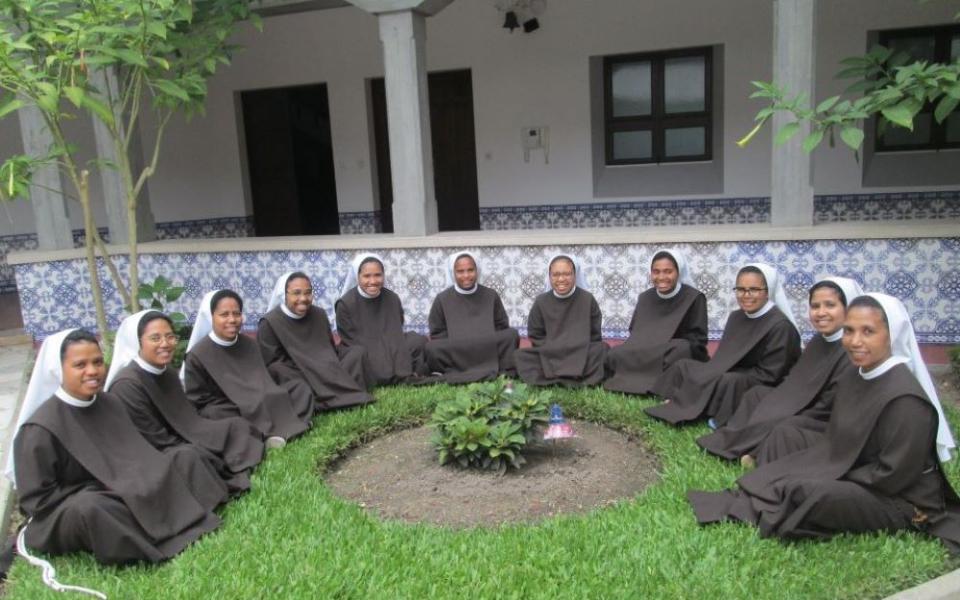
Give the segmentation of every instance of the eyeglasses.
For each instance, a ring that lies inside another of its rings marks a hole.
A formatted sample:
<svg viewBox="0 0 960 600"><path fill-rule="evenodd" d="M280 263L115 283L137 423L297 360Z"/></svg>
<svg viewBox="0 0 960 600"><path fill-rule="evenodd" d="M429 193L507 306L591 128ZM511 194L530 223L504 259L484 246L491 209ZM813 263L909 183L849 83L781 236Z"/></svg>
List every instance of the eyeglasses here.
<svg viewBox="0 0 960 600"><path fill-rule="evenodd" d="M170 333L165 335L155 334L146 337L145 339L149 342L153 344L159 344L164 341L165 341L171 344L175 344L179 341L179 337L176 334Z"/></svg>
<svg viewBox="0 0 960 600"><path fill-rule="evenodd" d="M751 287L747 288L743 287L735 287L731 289L736 293L737 296L758 296L762 292L767 291L768 288L761 288Z"/></svg>
<svg viewBox="0 0 960 600"><path fill-rule="evenodd" d="M298 289L285 292L290 296L295 298L306 297L313 297L313 289L307 288L309 289L303 290Z"/></svg>

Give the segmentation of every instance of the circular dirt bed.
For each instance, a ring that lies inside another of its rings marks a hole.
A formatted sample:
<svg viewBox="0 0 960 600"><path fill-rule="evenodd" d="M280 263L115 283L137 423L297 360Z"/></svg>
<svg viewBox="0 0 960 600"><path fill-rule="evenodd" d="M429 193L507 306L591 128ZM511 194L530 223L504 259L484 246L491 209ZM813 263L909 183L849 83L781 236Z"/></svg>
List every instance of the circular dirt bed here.
<svg viewBox="0 0 960 600"><path fill-rule="evenodd" d="M466 470L451 465L440 466L429 440L432 431L426 427L401 431L381 437L353 451L336 463L326 477L327 483L336 493L385 518L458 526L489 526L510 522L529 522L560 514L580 513L631 498L658 479L657 462L649 450L624 434L591 423L570 422L580 437L556 442L543 442L528 446L524 455L528 462L519 470L511 469L502 477L491 471Z"/></svg>

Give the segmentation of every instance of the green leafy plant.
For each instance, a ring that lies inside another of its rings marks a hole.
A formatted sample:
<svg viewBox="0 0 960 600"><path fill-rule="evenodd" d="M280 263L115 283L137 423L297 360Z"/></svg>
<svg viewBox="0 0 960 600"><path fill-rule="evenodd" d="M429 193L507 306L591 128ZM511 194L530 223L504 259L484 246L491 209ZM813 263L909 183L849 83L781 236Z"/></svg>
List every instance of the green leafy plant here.
<svg viewBox="0 0 960 600"><path fill-rule="evenodd" d="M434 430L432 441L441 464L453 462L464 468L492 469L503 475L509 467L519 468L526 462L521 451L535 437L537 426L548 421L549 398L542 394L534 394L523 384L502 379L492 382L476 384L459 389L454 397L439 403L431 418L431 425Z"/></svg>
<svg viewBox="0 0 960 600"><path fill-rule="evenodd" d="M840 62L845 68L836 74L837 79L855 79L844 93L862 96L846 99L840 94L823 100L813 107L807 94L790 95L788 91L774 83L759 81L751 82L757 90L749 97L767 101L769 105L757 113L754 128L736 144L744 148L776 112L786 113L794 118L776 132L774 140L777 145L785 143L803 130L804 123L811 127L802 144L804 151L811 152L825 139L834 146L836 131L847 146L858 152L864 140L863 123L872 116L878 116L880 136L892 125L912 130L914 117L927 105L932 105L935 122L942 123L960 104L960 60L949 64L932 63L927 61L912 61L909 55L877 44L865 55L846 58Z"/></svg>
<svg viewBox="0 0 960 600"><path fill-rule="evenodd" d="M185 314L179 311L167 312L166 307L168 303L174 302L180 298L184 292L184 288L180 286L175 286L172 281L161 275L156 277L152 283L140 282L138 294L140 307L164 312L173 322L173 328L179 339L173 358L173 366L178 369L185 356L186 348L192 329ZM149 302L147 306L143 306L143 302Z"/></svg>
<svg viewBox="0 0 960 600"><path fill-rule="evenodd" d="M960 346L954 346L948 350L952 372L955 378L960 382Z"/></svg>

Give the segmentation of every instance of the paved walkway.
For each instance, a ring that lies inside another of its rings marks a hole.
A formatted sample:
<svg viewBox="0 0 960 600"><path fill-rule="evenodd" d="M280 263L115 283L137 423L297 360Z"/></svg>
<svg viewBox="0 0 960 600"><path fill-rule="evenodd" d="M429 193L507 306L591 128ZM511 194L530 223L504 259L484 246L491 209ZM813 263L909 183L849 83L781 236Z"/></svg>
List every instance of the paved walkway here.
<svg viewBox="0 0 960 600"><path fill-rule="evenodd" d="M35 354L33 347L28 338L21 336L1 338L0 349L0 472L5 469L9 447L12 441L17 413L24 394ZM9 517L11 485L7 479L0 474L0 538L4 538Z"/></svg>

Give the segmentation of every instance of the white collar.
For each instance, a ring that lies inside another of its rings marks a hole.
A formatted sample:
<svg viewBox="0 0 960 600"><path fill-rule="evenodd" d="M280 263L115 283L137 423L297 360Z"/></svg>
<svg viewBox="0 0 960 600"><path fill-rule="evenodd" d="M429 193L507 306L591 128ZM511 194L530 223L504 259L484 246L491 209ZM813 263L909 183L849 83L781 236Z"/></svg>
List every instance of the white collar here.
<svg viewBox="0 0 960 600"><path fill-rule="evenodd" d="M745 310L744 312L748 318L754 319L759 318L766 315L770 310L772 310L775 304L772 300L768 300L768 301L762 308L757 311L753 313L747 313Z"/></svg>
<svg viewBox="0 0 960 600"><path fill-rule="evenodd" d="M842 327L835 332L829 335L823 335L822 337L828 342L836 342L842 339L843 335L843 329Z"/></svg>
<svg viewBox="0 0 960 600"><path fill-rule="evenodd" d="M376 298L380 296L382 292L382 288L381 287L381 292L374 296L375 295L370 295L368 294L358 285L356 289L361 297L368 299L372 299Z"/></svg>
<svg viewBox="0 0 960 600"><path fill-rule="evenodd" d="M682 283L678 280L677 284L676 284L674 289L670 292L664 295L654 288L658 296L662 299L669 299L674 297L681 291Z"/></svg>
<svg viewBox="0 0 960 600"><path fill-rule="evenodd" d="M82 408L86 408L92 405L98 396L94 395L90 400L84 400L74 397L64 390L61 385L54 394L62 401L71 406Z"/></svg>
<svg viewBox="0 0 960 600"><path fill-rule="evenodd" d="M140 355L136 355L133 360L145 371L154 375L160 375L166 371L166 366L159 368L151 364L142 358Z"/></svg>
<svg viewBox="0 0 960 600"><path fill-rule="evenodd" d="M287 316L295 320L299 320L305 317L307 315L298 315L294 313L288 308L284 302L279 305L283 313Z"/></svg>
<svg viewBox="0 0 960 600"><path fill-rule="evenodd" d="M464 289L460 288L458 284L454 283L453 287L458 294L465 295L472 295L478 290L479 284L477 281L471 289Z"/></svg>
<svg viewBox="0 0 960 600"><path fill-rule="evenodd" d="M238 341L240 333L238 333L237 337L232 340L224 340L218 336L211 330L208 336L213 342L220 346L227 347L233 346Z"/></svg>
<svg viewBox="0 0 960 600"><path fill-rule="evenodd" d="M577 285L574 285L569 292L563 295L559 294L555 290L551 290L554 296L559 299L565 299L571 297L577 289Z"/></svg>
<svg viewBox="0 0 960 600"><path fill-rule="evenodd" d="M907 358L898 356L891 356L878 366L867 372L863 371L862 367L859 369L859 373L864 380L871 380L881 376L897 365L909 362Z"/></svg>

